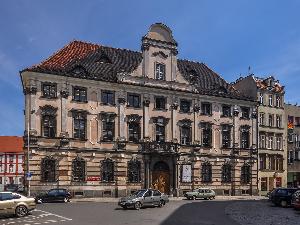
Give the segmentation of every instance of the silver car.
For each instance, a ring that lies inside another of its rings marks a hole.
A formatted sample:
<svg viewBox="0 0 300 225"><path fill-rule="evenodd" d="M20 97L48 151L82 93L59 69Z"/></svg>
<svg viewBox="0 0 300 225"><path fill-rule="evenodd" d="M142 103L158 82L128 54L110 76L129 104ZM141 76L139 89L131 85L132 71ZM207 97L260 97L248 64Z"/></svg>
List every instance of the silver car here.
<svg viewBox="0 0 300 225"><path fill-rule="evenodd" d="M137 191L133 194L129 196L121 198L118 203L118 205L125 209L132 207L138 210L142 207L151 206L156 206L161 207L166 204L169 200L168 196L164 194L157 190L151 189L143 189Z"/></svg>
<svg viewBox="0 0 300 225"><path fill-rule="evenodd" d="M36 207L35 199L33 198L28 198L24 196L17 193L9 192L0 192L0 214L13 214L17 216L17 217L21 217L26 216L29 212L30 211L35 209Z"/></svg>

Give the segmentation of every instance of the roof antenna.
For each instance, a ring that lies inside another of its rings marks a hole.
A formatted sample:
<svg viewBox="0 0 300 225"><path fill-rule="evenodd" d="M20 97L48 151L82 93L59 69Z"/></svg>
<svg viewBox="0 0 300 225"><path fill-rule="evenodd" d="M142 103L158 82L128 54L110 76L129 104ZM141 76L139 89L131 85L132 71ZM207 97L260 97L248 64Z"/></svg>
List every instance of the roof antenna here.
<svg viewBox="0 0 300 225"><path fill-rule="evenodd" d="M248 75L252 74L249 72L251 71L251 67L249 65L248 70Z"/></svg>

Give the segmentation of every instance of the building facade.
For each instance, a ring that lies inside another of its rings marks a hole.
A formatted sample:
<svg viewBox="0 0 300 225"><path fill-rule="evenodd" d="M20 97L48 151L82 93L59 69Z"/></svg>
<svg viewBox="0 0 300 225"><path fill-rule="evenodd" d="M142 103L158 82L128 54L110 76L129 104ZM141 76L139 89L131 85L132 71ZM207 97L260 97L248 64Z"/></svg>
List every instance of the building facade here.
<svg viewBox="0 0 300 225"><path fill-rule="evenodd" d="M287 158L286 129L286 122L284 107L284 87L276 80L272 76L265 78L259 78L252 75L237 80L234 86L243 93L256 98L259 104L258 107L258 140L259 146L258 154L259 152L258 175L258 186L261 195L265 195L274 188L279 187L286 187L287 183Z"/></svg>
<svg viewBox="0 0 300 225"><path fill-rule="evenodd" d="M285 105L285 111L286 119L287 123L285 125L287 129L287 144L288 158L287 173L288 171L287 178L287 185L290 187L300 187L300 107L296 105L286 104Z"/></svg>
<svg viewBox="0 0 300 225"><path fill-rule="evenodd" d="M177 196L192 188L204 186L214 189L218 194L235 195L257 193L257 177L256 126L257 120L256 101L241 93L203 63L177 59L177 44L170 29L162 24L153 24L143 38L140 52L109 47L77 41L73 41L46 60L39 64L24 70L20 73L24 90L26 110L25 121L29 128L25 132L24 138L30 133L30 148L29 167L33 175L31 183L31 192L37 192L54 187L66 187L72 191L74 195L82 195L86 197L101 196L123 196L141 188L156 188L163 192Z"/></svg>
<svg viewBox="0 0 300 225"><path fill-rule="evenodd" d="M24 181L24 161L23 142L23 138L14 136L0 136L0 191L4 191L6 185L12 184L16 184L23 187Z"/></svg>

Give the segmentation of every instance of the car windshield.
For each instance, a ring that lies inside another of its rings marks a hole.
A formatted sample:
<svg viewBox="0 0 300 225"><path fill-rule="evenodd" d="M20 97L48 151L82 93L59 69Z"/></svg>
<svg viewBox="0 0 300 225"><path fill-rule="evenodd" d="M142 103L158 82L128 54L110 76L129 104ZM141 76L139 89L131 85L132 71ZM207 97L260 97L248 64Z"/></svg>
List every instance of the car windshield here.
<svg viewBox="0 0 300 225"><path fill-rule="evenodd" d="M138 197L142 197L146 190L140 190L135 192L132 194Z"/></svg>

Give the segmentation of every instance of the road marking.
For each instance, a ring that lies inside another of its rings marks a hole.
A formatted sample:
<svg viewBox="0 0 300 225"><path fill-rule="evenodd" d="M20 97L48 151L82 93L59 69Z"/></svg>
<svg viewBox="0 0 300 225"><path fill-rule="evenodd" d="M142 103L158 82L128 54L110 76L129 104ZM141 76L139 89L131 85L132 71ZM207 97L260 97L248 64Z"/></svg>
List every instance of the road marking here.
<svg viewBox="0 0 300 225"><path fill-rule="evenodd" d="M60 216L60 215L49 212L48 212L41 210L34 210L37 211L47 214L45 215L50 215L58 217L62 219L64 219L70 221L73 219L65 217L64 216Z"/></svg>

